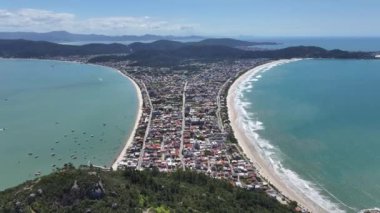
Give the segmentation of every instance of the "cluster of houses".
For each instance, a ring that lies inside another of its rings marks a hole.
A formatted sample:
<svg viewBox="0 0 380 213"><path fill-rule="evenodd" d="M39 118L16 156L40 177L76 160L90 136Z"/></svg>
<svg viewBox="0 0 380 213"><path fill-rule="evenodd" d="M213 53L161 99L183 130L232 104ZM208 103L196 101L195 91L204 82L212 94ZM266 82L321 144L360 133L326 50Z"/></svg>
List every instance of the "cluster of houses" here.
<svg viewBox="0 0 380 213"><path fill-rule="evenodd" d="M112 66L122 70L126 70L128 75L138 83L142 91L144 102L142 116L132 144L125 155L125 159L118 166L127 168L143 169L155 167L162 171L169 171L186 168L206 173L215 178L229 180L235 184L243 187L252 188L266 187L257 179L255 169L236 144L228 140L231 131L228 122L222 120L221 111L226 109L225 99L228 83L242 72L256 65L261 60L240 60L238 61L225 61L210 63L191 63L192 73L185 69L172 71L166 68L138 67L130 67L126 65L113 63Z"/></svg>
<svg viewBox="0 0 380 213"><path fill-rule="evenodd" d="M139 169L156 167L161 171L170 171L184 166L181 164L180 151L182 132L182 123L183 119L182 112L182 96L184 85L183 76L178 74L169 74L171 75L149 76L144 76L143 81L147 86L152 106L152 113L150 129L149 129L144 148L141 153L140 158L141 164L137 166Z"/></svg>
<svg viewBox="0 0 380 213"><path fill-rule="evenodd" d="M110 62L101 64L119 69L134 80L140 87L143 99L142 114L132 143L127 150L123 160L117 165L121 168L147 169L155 167L162 171L168 172L178 169L189 169L204 173L214 178L227 180L237 186L249 189L260 189L266 191L271 196L283 203L290 203L289 199L276 190L261 177L251 161L245 155L237 143L230 138L234 138L232 130L229 124L226 102L228 88L239 75L266 60L245 60L210 62L206 63L196 62L190 62L185 66L176 69L157 67L129 66L127 62ZM186 68L191 66L191 71Z"/></svg>

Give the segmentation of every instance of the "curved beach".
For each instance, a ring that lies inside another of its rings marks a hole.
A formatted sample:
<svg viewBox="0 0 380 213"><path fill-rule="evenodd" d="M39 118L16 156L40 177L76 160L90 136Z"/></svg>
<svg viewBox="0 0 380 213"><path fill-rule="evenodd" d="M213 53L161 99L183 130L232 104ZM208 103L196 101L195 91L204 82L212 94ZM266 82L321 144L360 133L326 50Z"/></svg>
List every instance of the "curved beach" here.
<svg viewBox="0 0 380 213"><path fill-rule="evenodd" d="M119 163L123 160L126 153L126 151L131 144L132 144L133 140L134 137L142 114L142 106L143 102L142 95L140 88L135 81L120 71L115 69L117 71L123 76L129 79L133 84L136 90L138 99L138 111L133 129L125 143L125 144L118 156L115 160L111 166L111 167L113 170L117 170Z"/></svg>
<svg viewBox="0 0 380 213"><path fill-rule="evenodd" d="M228 114L234 134L244 152L253 163L258 170L259 175L275 187L284 195L290 199L298 202L298 204L312 212L328 212L322 206L310 198L295 186L290 186L290 184L281 178L278 173L269 160L264 157L259 145L258 144L258 137L253 137L247 134L247 130L244 126L243 120L244 118L242 114L240 103L241 88L239 86L261 72L269 69L275 66L293 61L294 60L279 60L264 64L254 68L241 75L231 86L228 92L227 99Z"/></svg>

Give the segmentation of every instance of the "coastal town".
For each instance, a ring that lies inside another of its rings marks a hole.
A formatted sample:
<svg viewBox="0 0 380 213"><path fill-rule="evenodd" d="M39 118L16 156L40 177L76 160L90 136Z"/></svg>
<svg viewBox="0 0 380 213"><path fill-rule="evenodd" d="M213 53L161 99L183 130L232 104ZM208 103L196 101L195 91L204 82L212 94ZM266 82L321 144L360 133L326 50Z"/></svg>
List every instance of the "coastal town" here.
<svg viewBox="0 0 380 213"><path fill-rule="evenodd" d="M242 150L234 136L228 116L227 103L227 93L234 80L247 71L269 61L264 59L257 59L253 60L230 60L210 62L190 62L173 68L141 66L130 66L131 61L111 62L104 62L99 64L117 69L130 78L137 84L141 92L142 104L141 114L133 136L127 144L127 148L123 150L118 160L117 159L111 168L116 169L130 168L140 170L156 168L160 171L169 172L179 169L188 169L204 173L214 178L226 180L236 186L252 190L262 190L283 204L293 204L292 201L271 185L271 183L263 177L253 163ZM299 204L295 210L301 212L309 212ZM75 61L86 62L87 59L80 59L76 58Z"/></svg>
<svg viewBox="0 0 380 213"><path fill-rule="evenodd" d="M231 213L251 212L268 213L380 213L380 158L378 154L380 147L380 83L380 29L376 27L380 16L380 1L331 1L327 0L307 1L151 1L147 0L83 1L51 1L45 0L23 1L2 0L0 4L0 183L0 213L78 212L85 213L109 212L116 213L176 213L181 212Z"/></svg>
<svg viewBox="0 0 380 213"><path fill-rule="evenodd" d="M135 86L140 105L135 126L131 135L111 167L94 165L89 161L88 165L106 171L119 169L146 170L157 169L162 172L172 172L178 170L190 170L205 174L213 178L227 181L236 187L263 192L281 203L289 206L297 212L309 212L309 209L320 209L307 203L308 198L301 197L292 191L292 186L288 187L281 184L275 176L274 169L268 170L265 165L257 161L261 156L251 143L252 137L245 140L240 137L239 130L236 126L236 117L229 112L234 110L230 103L236 100L229 95L231 91L236 91L236 85L241 83L240 79L248 79L255 74L255 81L261 77L258 73L273 66L301 59L285 59L281 60L261 59L189 60L168 67L143 65L129 60L110 60L106 62L95 62L90 60L94 57L99 57L99 55L93 56L66 56L39 58L74 62L88 64L94 64L113 68L130 79ZM73 149L72 159L77 160L77 151ZM75 135L74 143L80 146ZM55 157L56 153L52 152L50 157ZM41 176L39 170L34 176ZM87 154L83 158L87 161ZM30 152L28 156L35 155ZM108 124L103 123L103 128ZM56 164L51 165L56 169ZM72 128L71 133L76 132ZM98 141L104 141L101 137ZM88 133L82 132L83 136ZM61 141L57 140L56 145ZM5 131L4 127L0 131ZM91 133L90 137L95 137ZM36 154L35 159L39 158Z"/></svg>

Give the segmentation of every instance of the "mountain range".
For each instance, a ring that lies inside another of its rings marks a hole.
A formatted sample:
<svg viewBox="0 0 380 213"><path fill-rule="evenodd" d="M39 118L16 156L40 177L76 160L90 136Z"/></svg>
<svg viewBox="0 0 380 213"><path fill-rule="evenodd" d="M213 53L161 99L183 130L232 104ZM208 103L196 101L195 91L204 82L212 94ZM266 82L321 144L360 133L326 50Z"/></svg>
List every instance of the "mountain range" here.
<svg viewBox="0 0 380 213"><path fill-rule="evenodd" d="M15 40L0 40L0 57L33 58L46 58L60 56L95 56L89 62L97 62L126 60L130 60L134 61L138 64L156 66L169 66L184 60L212 60L262 58L276 59L289 58L316 58L367 59L374 58L374 53L368 52L351 52L339 50L326 50L322 48L310 46L302 46L273 50L247 50L247 47L252 46L254 42L243 41L233 39L226 38L222 39L207 39L196 42L184 42L165 40L161 40L149 43L145 43L137 42L127 45L117 43L107 44L66 45L43 41Z"/></svg>
<svg viewBox="0 0 380 213"><path fill-rule="evenodd" d="M137 36L139 35L129 35L113 36L94 34L76 34L64 31L53 31L51 32L40 33L36 32L0 32L0 39L20 39L36 41L46 41L62 43L67 42L108 42L143 41L152 41L165 39L166 40L173 40L194 41L201 40L205 37L197 36L170 36L172 35L165 36L148 34Z"/></svg>
<svg viewBox="0 0 380 213"><path fill-rule="evenodd" d="M257 44L258 43L225 38L221 38L219 39L207 39L196 42L183 42L168 40L160 40L149 43L135 42L128 45L117 43L106 44L102 43L96 43L81 45L73 45L61 44L45 41L36 41L20 39L12 40L14 39L8 39L0 40L0 56L5 57L46 57L78 55L88 55L111 54L128 54L143 51L169 51L181 48L190 47L203 47L220 46L233 48L246 47Z"/></svg>

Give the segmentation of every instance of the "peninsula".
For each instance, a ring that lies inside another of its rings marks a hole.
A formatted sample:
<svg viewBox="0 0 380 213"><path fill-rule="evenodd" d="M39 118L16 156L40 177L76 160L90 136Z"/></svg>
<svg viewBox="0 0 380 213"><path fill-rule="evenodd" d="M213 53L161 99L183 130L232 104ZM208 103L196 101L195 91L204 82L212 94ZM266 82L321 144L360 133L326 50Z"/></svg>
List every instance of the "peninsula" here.
<svg viewBox="0 0 380 213"><path fill-rule="evenodd" d="M175 174L179 171L186 170L204 174L212 178L227 182L246 191L261 192L296 212L323 211L316 204L284 186L270 168L266 168L265 160L260 157L250 138L246 138L239 132L238 123L235 116L236 112L232 104L234 100L236 86L242 78L255 73L258 66L270 63L278 59L301 58L351 58L374 59L376 54L368 52L351 52L336 50L329 51L316 47L292 47L278 50L252 51L240 47L249 44L242 41L226 39L216 39L204 41L184 43L171 41L158 41L146 44L136 43L128 45L116 44L92 44L80 46L63 45L54 43L19 40L1 40L0 44L2 57L45 58L97 64L114 68L134 81L139 96L141 109L137 119L134 131L111 167L114 170L126 170L128 175L135 174L134 170L167 172ZM17 196L11 189L5 197ZM63 174L71 169L65 168ZM100 191L104 190L99 183ZM16 48L21 45L25 48ZM141 174L150 175L150 172Z"/></svg>

